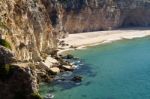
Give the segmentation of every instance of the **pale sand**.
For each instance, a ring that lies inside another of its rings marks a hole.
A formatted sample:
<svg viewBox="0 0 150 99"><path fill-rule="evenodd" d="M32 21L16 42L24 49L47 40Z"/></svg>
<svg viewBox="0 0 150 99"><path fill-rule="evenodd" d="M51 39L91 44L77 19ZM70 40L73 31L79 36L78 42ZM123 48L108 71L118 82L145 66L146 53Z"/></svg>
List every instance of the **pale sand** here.
<svg viewBox="0 0 150 99"><path fill-rule="evenodd" d="M116 30L107 31L103 31L89 32L83 33L69 34L69 36L64 39L63 39L67 44L80 48L82 48L87 46L91 46L99 44L108 43L119 40L126 39L131 39L136 38L149 36L150 34L150 28L128 28L124 29ZM59 52L61 53L65 50L61 51ZM65 51L69 49L67 48L66 48Z"/></svg>

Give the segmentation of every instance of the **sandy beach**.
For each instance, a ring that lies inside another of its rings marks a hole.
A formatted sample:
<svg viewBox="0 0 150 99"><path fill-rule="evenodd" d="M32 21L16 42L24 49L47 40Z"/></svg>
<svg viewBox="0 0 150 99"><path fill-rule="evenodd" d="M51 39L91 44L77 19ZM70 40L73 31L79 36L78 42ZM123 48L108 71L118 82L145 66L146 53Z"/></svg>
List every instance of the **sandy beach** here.
<svg viewBox="0 0 150 99"><path fill-rule="evenodd" d="M109 43L113 41L124 39L130 39L142 37L149 36L150 34L150 28L131 28L127 29L114 30L108 31L103 31L89 32L83 33L69 34L69 36L63 40L70 45L72 45L76 47L91 46L97 44Z"/></svg>
<svg viewBox="0 0 150 99"><path fill-rule="evenodd" d="M142 28L138 27L140 28L128 28L115 30L105 31L100 31L90 32L82 33L70 34L64 39L60 39L62 40L66 41L64 42L75 47L77 47L77 49L81 49L86 47L88 46L92 46L106 43L110 43L114 41L125 39L130 39L143 37L150 36L150 28ZM72 50L71 48L65 47L61 49L58 53L59 54L64 52L65 51Z"/></svg>

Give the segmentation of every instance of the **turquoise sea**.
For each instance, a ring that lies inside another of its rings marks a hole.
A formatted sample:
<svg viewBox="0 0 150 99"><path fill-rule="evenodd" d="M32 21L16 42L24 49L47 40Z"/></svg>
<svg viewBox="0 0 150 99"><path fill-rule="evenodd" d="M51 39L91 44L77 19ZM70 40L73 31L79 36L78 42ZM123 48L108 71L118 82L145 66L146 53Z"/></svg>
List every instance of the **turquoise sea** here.
<svg viewBox="0 0 150 99"><path fill-rule="evenodd" d="M73 75L82 75L84 81L79 84L76 84L72 82L66 81L57 81L51 84L42 84L40 89L40 93L43 95L50 91L55 95L55 99L150 99L150 37L144 37L146 38L141 38L129 40L116 41L112 43L100 45L92 47L86 48L88 49L74 51L69 53L73 54L75 57L79 57L80 61L81 62L77 61L79 68L73 72L72 76ZM70 73L67 73L67 75L71 75Z"/></svg>

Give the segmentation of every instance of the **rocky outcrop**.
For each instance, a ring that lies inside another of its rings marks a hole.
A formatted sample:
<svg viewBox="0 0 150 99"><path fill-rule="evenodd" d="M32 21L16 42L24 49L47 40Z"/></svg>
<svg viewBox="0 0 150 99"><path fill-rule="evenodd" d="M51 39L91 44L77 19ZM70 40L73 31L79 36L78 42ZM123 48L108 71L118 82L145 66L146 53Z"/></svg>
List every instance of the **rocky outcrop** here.
<svg viewBox="0 0 150 99"><path fill-rule="evenodd" d="M24 68L19 66L15 66L11 65L11 72L10 70L11 74L4 80L1 80L0 78L0 90L1 88L0 94L0 98L3 99L22 99L20 98L27 99L31 99L30 96L32 93L36 93L38 92L37 88L38 90L37 78L36 74L34 70L28 67L29 68Z"/></svg>
<svg viewBox="0 0 150 99"><path fill-rule="evenodd" d="M71 68L71 66L64 66L62 69L62 62L66 63L65 62L61 57L55 56L55 58L50 56L47 57L45 61L41 62L38 62L34 64L30 62L19 62L19 61L15 59L15 55L14 54L11 50L0 45L0 90L0 99L38 99L34 97L40 97L38 94L38 87L40 82L51 82L55 76L57 74L65 70L70 70ZM43 63L45 64L40 64ZM42 98L37 98L40 99Z"/></svg>
<svg viewBox="0 0 150 99"><path fill-rule="evenodd" d="M14 57L14 54L8 49L2 46L0 46L0 99L20 99L18 98L30 99L32 93L37 93L38 91L37 73L35 71L35 67L28 63L16 63L16 65L13 64L16 62L16 61Z"/></svg>
<svg viewBox="0 0 150 99"><path fill-rule="evenodd" d="M57 48L57 39L59 36L59 32L57 33L52 26L52 23L50 19L49 20L50 15L46 8L47 5L44 5L43 2L45 0L1 0L0 3L0 35L2 35L1 37L11 43L12 49L17 59L22 61L25 60L27 61L31 60L38 61L42 60L41 54L43 53L50 54L53 49ZM60 30L58 29L57 29L58 31Z"/></svg>

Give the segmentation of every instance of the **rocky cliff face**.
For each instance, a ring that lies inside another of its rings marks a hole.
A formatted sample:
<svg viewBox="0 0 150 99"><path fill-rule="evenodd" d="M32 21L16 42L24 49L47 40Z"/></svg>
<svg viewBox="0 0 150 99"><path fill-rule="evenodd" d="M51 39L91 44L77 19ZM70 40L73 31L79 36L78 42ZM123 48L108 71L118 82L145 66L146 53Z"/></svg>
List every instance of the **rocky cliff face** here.
<svg viewBox="0 0 150 99"><path fill-rule="evenodd" d="M12 71L13 71L10 77L5 80L4 81L0 80L0 90L1 88L0 94L0 98L3 99L22 99L20 98L27 99L33 99L31 98L30 98L32 93L38 93L38 87L37 80L36 76L37 76L33 69L27 68L22 68L24 67L20 68L19 66L13 66Z"/></svg>
<svg viewBox="0 0 150 99"><path fill-rule="evenodd" d="M0 0L0 34L10 42L17 58L20 60L33 60L38 61L42 59L41 54L44 53L49 53L57 47L57 38L63 36L64 31L72 33L81 32L100 30L105 30L112 29L124 26L149 26L150 22L150 4L149 0Z"/></svg>
<svg viewBox="0 0 150 99"><path fill-rule="evenodd" d="M22 98L25 99L34 99L32 98L31 98L33 93L38 93L38 89L37 74L34 66L28 63L18 63L12 64L15 62L14 57L15 59L13 52L8 49L2 46L0 46L0 99L18 99Z"/></svg>
<svg viewBox="0 0 150 99"><path fill-rule="evenodd" d="M59 29L57 29L58 31L55 31L52 26L49 14L46 8L46 5L43 4L43 0L0 0L0 33L4 39L5 39L11 43L12 49L15 53L15 57L16 56L18 60L33 60L38 61L42 59L41 54L42 53L49 53L54 49L57 47L57 40L59 32Z"/></svg>
<svg viewBox="0 0 150 99"><path fill-rule="evenodd" d="M47 5L43 4L43 0L0 0L0 95L0 99L21 99L19 98L28 99L34 99L35 94L33 93L38 93L37 74L35 70L35 69L29 67L31 67L28 63L26 64L20 62L19 64L12 65L14 61L15 62L20 60L21 61L39 61L43 60L43 55L48 54L50 54L53 50L57 48L57 39L63 34L59 29L59 27L54 29L52 25L52 23L50 19L50 15L46 8ZM10 46L12 51L11 51L6 48L5 49L6 46L10 48ZM1 45L5 46L3 48ZM13 59L11 58L13 55Z"/></svg>
<svg viewBox="0 0 150 99"><path fill-rule="evenodd" d="M150 1L148 0L57 0L60 1L63 9L62 14L63 14L62 23L64 27L65 30L71 32L69 33L82 32L99 30L105 30L114 29L119 27L128 26L149 26L150 24Z"/></svg>
<svg viewBox="0 0 150 99"><path fill-rule="evenodd" d="M58 38L63 37L65 32L75 33L80 32L92 31L99 30L105 30L112 29L124 26L150 26L150 0L0 0L0 41L0 45L6 45L10 48L11 47L12 52L4 47L0 46L0 77L8 76L8 70L13 70L8 68L11 63L16 59L15 61L21 60L22 61L40 61L44 59L43 55L50 54L54 51L57 47ZM13 71L10 78L4 77L8 80L0 80L0 90L0 98L3 99L11 99L17 95L15 94L19 94L28 96L32 93L37 92L37 73L27 64L23 64L26 65L22 67L22 63L14 66ZM13 60L9 58L13 56ZM1 43L6 43L2 44Z"/></svg>

